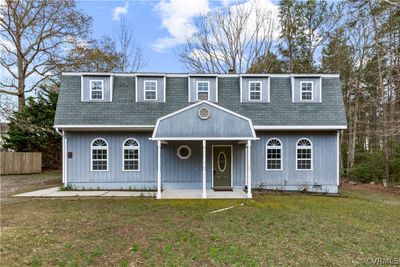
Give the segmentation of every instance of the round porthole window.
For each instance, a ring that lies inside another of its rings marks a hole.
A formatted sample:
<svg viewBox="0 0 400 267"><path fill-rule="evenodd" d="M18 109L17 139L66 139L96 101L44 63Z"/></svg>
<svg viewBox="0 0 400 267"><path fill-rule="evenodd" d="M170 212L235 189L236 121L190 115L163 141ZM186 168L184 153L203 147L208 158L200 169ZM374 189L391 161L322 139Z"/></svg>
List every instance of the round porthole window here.
<svg viewBox="0 0 400 267"><path fill-rule="evenodd" d="M178 147L177 152L177 156L181 159L186 159L190 158L191 154L191 150L189 146L186 145L182 145Z"/></svg>
<svg viewBox="0 0 400 267"><path fill-rule="evenodd" d="M201 108L199 111L199 117L204 120L208 119L210 117L210 113L208 109L206 108Z"/></svg>

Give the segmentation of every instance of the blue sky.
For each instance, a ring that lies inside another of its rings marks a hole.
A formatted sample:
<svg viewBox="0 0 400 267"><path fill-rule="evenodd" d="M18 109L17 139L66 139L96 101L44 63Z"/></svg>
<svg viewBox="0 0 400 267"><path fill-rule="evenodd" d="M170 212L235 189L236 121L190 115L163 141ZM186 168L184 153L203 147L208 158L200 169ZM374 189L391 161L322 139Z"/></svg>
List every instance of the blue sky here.
<svg viewBox="0 0 400 267"><path fill-rule="evenodd" d="M93 37L99 38L103 35L108 35L112 37L119 24L119 19L123 16L125 20L134 25L136 40L142 49L146 60L147 64L141 71L178 72L186 72L185 68L179 63L174 52L179 44L181 44L186 34L193 31L193 27L190 23L190 19L199 12L206 11L226 3L228 0L162 0L160 1L150 0L106 1L98 0L77 0L78 7L93 18ZM271 5L276 4L278 1L262 0Z"/></svg>

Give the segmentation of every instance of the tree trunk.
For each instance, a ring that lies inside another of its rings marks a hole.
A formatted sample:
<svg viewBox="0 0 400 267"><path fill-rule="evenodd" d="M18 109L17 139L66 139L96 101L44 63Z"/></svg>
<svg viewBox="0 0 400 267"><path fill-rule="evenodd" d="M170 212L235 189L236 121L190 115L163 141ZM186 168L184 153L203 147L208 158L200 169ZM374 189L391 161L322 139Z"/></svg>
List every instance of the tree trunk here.
<svg viewBox="0 0 400 267"><path fill-rule="evenodd" d="M351 125L349 133L349 140L348 149L349 153L348 154L348 158L347 167L349 172L350 172L354 165L355 159L355 153L357 136L358 116L358 101L356 100L353 112L353 118L349 119L351 120Z"/></svg>
<svg viewBox="0 0 400 267"><path fill-rule="evenodd" d="M19 69L21 65L21 70L18 70L19 75L18 78L18 100L18 111L20 112L24 110L25 106L25 78L23 74L22 66L22 62L18 62L18 67Z"/></svg>
<svg viewBox="0 0 400 267"><path fill-rule="evenodd" d="M382 64L381 60L380 36L379 30L377 25L376 16L372 13L371 1L369 5L372 17L375 35L374 37L377 60L378 74L377 72L378 78L378 86L380 93L380 98L382 107L383 115L382 113L383 119L383 141L384 159L385 175L384 177L387 181L389 178L389 160L388 133L387 112L387 102L385 97L385 93L383 81Z"/></svg>

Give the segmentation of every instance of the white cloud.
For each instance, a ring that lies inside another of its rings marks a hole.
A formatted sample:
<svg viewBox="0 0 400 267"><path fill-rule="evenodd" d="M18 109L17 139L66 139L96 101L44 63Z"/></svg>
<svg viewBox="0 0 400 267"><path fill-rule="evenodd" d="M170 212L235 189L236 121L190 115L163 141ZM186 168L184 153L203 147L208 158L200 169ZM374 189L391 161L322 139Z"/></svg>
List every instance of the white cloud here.
<svg viewBox="0 0 400 267"><path fill-rule="evenodd" d="M156 6L156 10L161 17L162 23L162 27L167 29L170 35L170 36L157 39L155 44L153 45L153 49L160 52L168 48L171 48L179 44L183 43L187 36L190 36L195 30L195 29L191 22L192 18L201 13L207 12L210 10L208 0L186 1L188 0L161 0L159 4Z"/></svg>
<svg viewBox="0 0 400 267"><path fill-rule="evenodd" d="M192 19L197 15L206 13L212 10L209 4L209 0L199 0L195 1L179 0L161 0L156 9L161 17L162 23L162 27L167 29L170 35L168 36L157 39L153 47L154 50L159 52L183 43L186 39L187 36L191 36L195 31L195 27L192 23ZM223 7L231 6L233 13L236 7L246 8L246 9L256 5L255 12L265 10L271 13L271 18L274 22L275 28L273 32L273 37L274 39L279 37L279 29L276 27L279 25L278 14L278 5L273 4L271 0L247 0L239 3L229 0L220 0L220 6L212 7L215 9ZM251 31L255 26L258 14L254 14L250 19L245 30Z"/></svg>
<svg viewBox="0 0 400 267"><path fill-rule="evenodd" d="M278 39L280 34L278 12L279 14L279 8L277 5L273 4L271 0L248 0L248 1L241 3L237 5L232 5L231 8L232 12L234 13L239 9L251 10L252 14L249 19L245 27L248 36L252 34L256 26L260 21L260 19L264 19L264 16L267 15L265 19L265 26L260 30L266 34L269 29L269 22L273 23L273 27L272 36L273 39Z"/></svg>
<svg viewBox="0 0 400 267"><path fill-rule="evenodd" d="M5 39L2 39L1 35L0 37L0 52L7 52L7 50L12 51L10 52L15 52L16 50L16 49L15 45L11 42Z"/></svg>
<svg viewBox="0 0 400 267"><path fill-rule="evenodd" d="M129 5L128 6L128 1L127 3L126 1L124 6L119 6L113 9L113 13L112 18L114 21L119 21L121 17L121 15L126 14L127 14Z"/></svg>

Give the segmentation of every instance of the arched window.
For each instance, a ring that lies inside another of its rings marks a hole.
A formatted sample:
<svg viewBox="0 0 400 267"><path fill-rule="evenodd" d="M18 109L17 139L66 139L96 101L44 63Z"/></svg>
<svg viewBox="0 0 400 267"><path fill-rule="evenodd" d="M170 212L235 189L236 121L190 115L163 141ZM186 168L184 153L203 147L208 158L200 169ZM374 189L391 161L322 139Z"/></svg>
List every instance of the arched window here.
<svg viewBox="0 0 400 267"><path fill-rule="evenodd" d="M266 169L269 170L282 170L282 144L280 140L276 138L272 138L267 141L266 148Z"/></svg>
<svg viewBox="0 0 400 267"><path fill-rule="evenodd" d="M92 141L91 146L91 170L94 171L107 171L108 169L108 144L106 140L99 138Z"/></svg>
<svg viewBox="0 0 400 267"><path fill-rule="evenodd" d="M123 170L126 171L138 171L139 169L140 153L140 148L139 144L137 140L132 138L128 138L130 139L125 140L123 144Z"/></svg>
<svg viewBox="0 0 400 267"><path fill-rule="evenodd" d="M312 170L312 144L310 140L305 138L303 138L298 141L296 145L296 170Z"/></svg>

